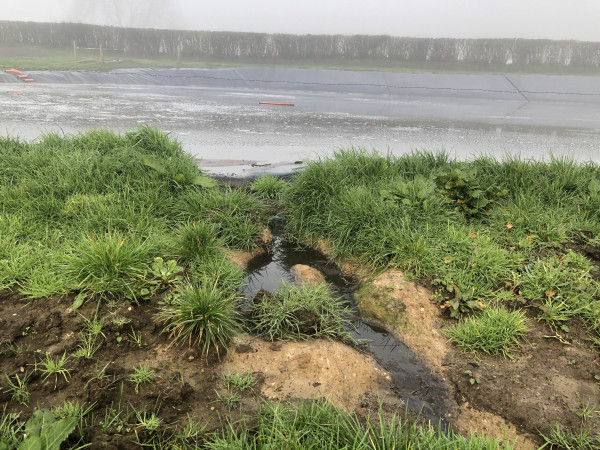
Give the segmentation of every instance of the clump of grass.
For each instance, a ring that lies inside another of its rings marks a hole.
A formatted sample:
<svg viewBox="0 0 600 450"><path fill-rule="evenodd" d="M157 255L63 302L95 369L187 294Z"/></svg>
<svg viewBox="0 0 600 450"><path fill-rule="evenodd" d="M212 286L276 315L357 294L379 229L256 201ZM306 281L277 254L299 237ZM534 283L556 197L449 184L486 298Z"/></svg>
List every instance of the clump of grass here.
<svg viewBox="0 0 600 450"><path fill-rule="evenodd" d="M595 450L600 448L600 437L591 427L582 425L580 427L578 431L568 431L563 429L557 424L556 426L550 429L549 435L540 434L545 441L545 445L552 449L557 448L571 450Z"/></svg>
<svg viewBox="0 0 600 450"><path fill-rule="evenodd" d="M136 425L144 430L149 433L155 433L159 429L162 424L162 420L155 412L149 413L146 411L139 411L135 410L136 420Z"/></svg>
<svg viewBox="0 0 600 450"><path fill-rule="evenodd" d="M220 250L222 246L212 225L204 222L193 222L182 227L179 232L179 237L177 242L178 248L178 253L186 262L208 260L214 257Z"/></svg>
<svg viewBox="0 0 600 450"><path fill-rule="evenodd" d="M139 386L145 383L151 382L154 377L154 371L149 369L147 365L140 364L138 367L134 367L133 372L127 379L135 385L135 390L136 394L139 393Z"/></svg>
<svg viewBox="0 0 600 450"><path fill-rule="evenodd" d="M207 356L209 352L215 350L218 356L222 349L226 350L229 342L236 333L240 323L238 314L235 308L234 296L218 287L216 282L207 282L199 286L191 284L182 287L169 304L164 305L156 316L157 320L166 323L163 332L168 332L173 339L172 343L187 342L189 346L196 345L200 346L203 354Z"/></svg>
<svg viewBox="0 0 600 450"><path fill-rule="evenodd" d="M244 272L222 253L218 253L215 257L200 261L195 261L190 268L190 279L198 281L207 280L211 280L224 294L227 293L233 296L236 294L244 279Z"/></svg>
<svg viewBox="0 0 600 450"><path fill-rule="evenodd" d="M251 372L245 372L241 373L229 373L223 374L222 378L224 385L228 390L232 387L241 391L253 388L257 381L253 377Z"/></svg>
<svg viewBox="0 0 600 450"><path fill-rule="evenodd" d="M280 197L286 185L285 181L273 175L267 174L263 174L255 180L252 183L250 187L253 192L261 198L268 199L275 199Z"/></svg>
<svg viewBox="0 0 600 450"><path fill-rule="evenodd" d="M39 369L43 374L43 381L44 381L54 374L55 377L55 389L57 384L59 374L60 376L61 374L67 383L70 375L70 369L66 369L66 365L69 359L65 351L60 358L54 359L50 353L46 353L45 358L40 361L39 364L40 368Z"/></svg>
<svg viewBox="0 0 600 450"><path fill-rule="evenodd" d="M483 310L480 315L470 317L463 319L456 325L449 327L443 331L452 341L466 352L482 352L492 355L499 355L510 358L512 350L521 345L520 339L524 338L528 328L528 320L521 310L509 311L503 307L488 307Z"/></svg>
<svg viewBox="0 0 600 450"><path fill-rule="evenodd" d="M508 450L516 447L510 442L501 442L496 439L474 436L466 438L451 431L446 433L430 425L419 425L413 422L404 422L395 414L388 420L381 409L375 416L361 420L353 413L348 413L323 400L303 402L296 406L280 403L266 403L257 416L258 424L251 429L244 423L237 427L229 427L220 433L212 434L204 447L213 450L259 448L306 448L371 450L376 449L435 449L450 448L459 450L504 448Z"/></svg>
<svg viewBox="0 0 600 450"><path fill-rule="evenodd" d="M526 269L520 279L519 287L523 298L530 301L541 301L540 312L540 318L547 322L550 326L560 325L576 314L580 315L593 322L598 314L594 306L595 298L600 291L600 284L592 277L597 268L583 256L570 250L564 255L554 255L538 260Z"/></svg>
<svg viewBox="0 0 600 450"><path fill-rule="evenodd" d="M14 375L13 379L6 374L5 375L8 385L8 390L6 391L12 395L12 399L23 405L27 406L29 402L30 396L28 387L28 383L31 373L26 372L22 378L17 374Z"/></svg>
<svg viewBox="0 0 600 450"><path fill-rule="evenodd" d="M261 336L266 337L270 340L302 340L312 338L351 339L348 331L350 324L348 317L350 310L337 299L333 297L326 283L316 285L282 285L275 294L264 293L260 299L255 299L252 308L255 329Z"/></svg>
<svg viewBox="0 0 600 450"><path fill-rule="evenodd" d="M0 443L3 443L7 449L16 449L21 441L20 437L25 424L19 421L20 413L7 413L7 404L4 404L1 411L0 418Z"/></svg>
<svg viewBox="0 0 600 450"><path fill-rule="evenodd" d="M78 288L92 293L101 297L108 295L122 295L135 301L139 296L150 257L148 246L142 241L132 236L125 236L116 232L100 236L93 236L86 238L76 248L74 254L67 258L66 275L78 281Z"/></svg>
<svg viewBox="0 0 600 450"><path fill-rule="evenodd" d="M228 391L227 393L221 394L217 391L216 393L218 401L222 402L229 411L235 407L240 403L242 399L240 395L234 392L234 393Z"/></svg>

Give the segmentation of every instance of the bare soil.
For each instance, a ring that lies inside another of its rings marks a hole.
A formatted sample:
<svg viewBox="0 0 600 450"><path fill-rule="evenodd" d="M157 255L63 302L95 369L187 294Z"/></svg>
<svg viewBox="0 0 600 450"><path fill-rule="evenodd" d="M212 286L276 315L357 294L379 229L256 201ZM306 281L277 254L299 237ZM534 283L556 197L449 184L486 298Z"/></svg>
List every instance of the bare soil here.
<svg viewBox="0 0 600 450"><path fill-rule="evenodd" d="M94 406L88 417L90 424L83 432L85 442L93 442L92 448L135 448L147 437L143 429L137 425L135 411L156 411L168 428L187 424L188 417L203 426L206 433L220 429L244 417L255 417L264 399L296 400L326 397L339 406L363 415L377 410L379 397L390 411L402 406L390 388L390 378L371 358L348 346L332 341L292 342L270 343L244 334L234 340L230 353L219 360L215 357L203 358L198 349L184 346L169 346L169 340L152 317L158 309L159 295L139 305L130 305L120 302L114 306L89 302L76 312L71 308L73 297L45 299L29 301L9 291L1 291L0 296L0 372L15 380L17 375L22 379L29 373L28 389L30 394L28 405L21 405L12 397L6 377L0 377L0 405L7 405L9 412L21 412L21 419L29 418L34 408L50 408L71 401ZM253 389L239 393L242 401L229 410L222 398L228 395L223 382L223 373L251 371L257 383ZM102 344L91 360L72 356L80 344L85 318L91 319L96 316L104 319L104 326L97 342ZM70 372L66 380L62 375L45 378L40 364L48 352L55 360L65 354L69 357L66 366ZM152 382L140 384L138 393L129 377L142 363L155 372ZM123 423L108 424L105 411L110 407L122 410ZM141 346L133 337L134 333L141 335ZM81 437L75 435L70 438L73 444Z"/></svg>
<svg viewBox="0 0 600 450"><path fill-rule="evenodd" d="M451 344L440 332L446 322L455 322L442 316L431 290L406 280L401 272L390 270L369 280L363 277L365 284L355 296L363 314L380 321L393 329L400 338L419 355L430 368L445 379L455 403L447 420L458 430L464 433L475 431L519 442L518 448L535 448L541 443L540 432L549 436L550 428L560 424L561 429L577 432L582 422L582 403L593 405L600 402L600 388L594 377L600 373L600 359L597 351L587 337L585 327L575 319L569 323L570 333L557 333L536 318L538 311L530 310L531 325L525 344L513 355L513 359L469 354L465 354ZM593 428L600 424L598 415L594 413L586 422Z"/></svg>

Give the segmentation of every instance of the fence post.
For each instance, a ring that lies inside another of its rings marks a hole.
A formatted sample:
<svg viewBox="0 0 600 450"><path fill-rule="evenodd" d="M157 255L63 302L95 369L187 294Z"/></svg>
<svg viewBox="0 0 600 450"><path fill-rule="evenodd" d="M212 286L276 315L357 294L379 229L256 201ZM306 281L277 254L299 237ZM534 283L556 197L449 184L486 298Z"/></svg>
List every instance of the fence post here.
<svg viewBox="0 0 600 450"><path fill-rule="evenodd" d="M104 64L104 56L103 45L104 44L100 43L99 47L101 63Z"/></svg>
<svg viewBox="0 0 600 450"><path fill-rule="evenodd" d="M177 62L179 65L181 58L181 44L178 44L177 47Z"/></svg>
<svg viewBox="0 0 600 450"><path fill-rule="evenodd" d="M73 42L74 62L78 61L77 60L77 49L76 42L74 39Z"/></svg>

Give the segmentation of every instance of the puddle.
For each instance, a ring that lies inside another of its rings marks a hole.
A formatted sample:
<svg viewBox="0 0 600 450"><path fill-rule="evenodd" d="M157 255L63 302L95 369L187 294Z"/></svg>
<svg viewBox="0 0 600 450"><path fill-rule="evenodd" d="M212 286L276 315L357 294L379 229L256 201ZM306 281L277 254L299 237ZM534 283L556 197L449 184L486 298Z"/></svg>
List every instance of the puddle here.
<svg viewBox="0 0 600 450"><path fill-rule="evenodd" d="M308 265L319 270L332 287L334 294L349 304L356 313L351 319L355 329L351 330L352 335L391 375L395 392L405 403L409 409L422 415L426 419L436 424L446 425L443 419L445 410L444 405L447 391L442 383L426 368L421 364L415 354L405 345L384 328L364 320L359 315L352 294L358 287L358 282L342 275L339 268L318 251L296 245L284 240L276 231L271 254L262 256L251 261L247 270L246 286L241 291L249 301L261 289L273 292L283 283L294 284L294 278L290 271L291 267L297 264Z"/></svg>

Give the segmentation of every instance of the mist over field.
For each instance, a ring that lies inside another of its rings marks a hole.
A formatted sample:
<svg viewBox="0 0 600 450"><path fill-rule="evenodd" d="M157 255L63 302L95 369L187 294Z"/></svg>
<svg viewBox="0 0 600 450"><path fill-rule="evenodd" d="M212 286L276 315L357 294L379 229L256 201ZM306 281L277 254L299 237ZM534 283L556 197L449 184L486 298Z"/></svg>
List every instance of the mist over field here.
<svg viewBox="0 0 600 450"><path fill-rule="evenodd" d="M600 2L596 0L567 1L563 0L438 0L404 0L393 2L386 0L345 0L286 2L278 0L225 0L218 2L199 2L191 0L31 0L26 5L21 2L3 2L0 20L48 21L53 22L79 22L118 26L224 31L238 31L303 34L386 34L394 36L475 38L513 38L600 41Z"/></svg>

